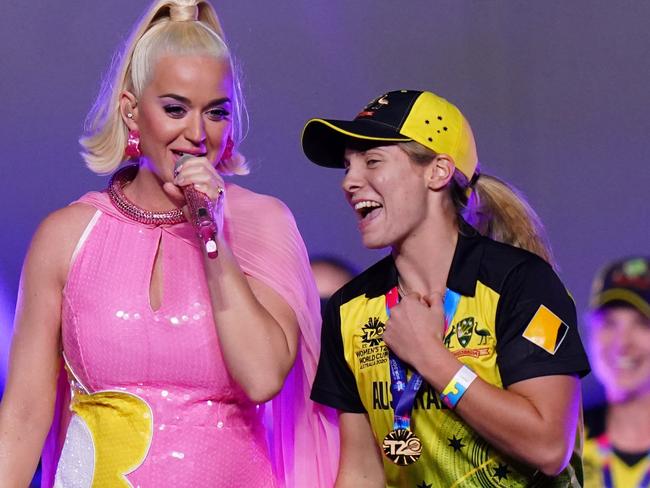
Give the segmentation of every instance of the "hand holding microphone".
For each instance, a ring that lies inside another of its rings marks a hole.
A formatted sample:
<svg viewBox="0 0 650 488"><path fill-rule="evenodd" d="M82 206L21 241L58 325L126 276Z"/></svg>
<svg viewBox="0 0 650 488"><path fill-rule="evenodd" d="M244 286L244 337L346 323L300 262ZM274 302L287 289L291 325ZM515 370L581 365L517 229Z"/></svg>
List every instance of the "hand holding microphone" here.
<svg viewBox="0 0 650 488"><path fill-rule="evenodd" d="M213 259L218 256L217 239L218 228L213 216L214 205L210 198L205 194L195 188L192 183L181 188L187 203L191 223L197 231L199 237L203 243L208 257ZM174 174L177 174L183 164L194 156L190 154L183 154L175 164ZM219 199L224 191L220 188Z"/></svg>

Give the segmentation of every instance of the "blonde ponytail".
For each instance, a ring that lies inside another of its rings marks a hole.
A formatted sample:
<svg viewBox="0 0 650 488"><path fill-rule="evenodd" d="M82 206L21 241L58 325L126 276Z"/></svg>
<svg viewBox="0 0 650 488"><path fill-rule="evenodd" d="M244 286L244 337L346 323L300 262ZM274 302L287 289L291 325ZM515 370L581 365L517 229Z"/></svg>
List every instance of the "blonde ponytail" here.
<svg viewBox="0 0 650 488"><path fill-rule="evenodd" d="M214 8L206 0L157 0L145 13L135 27L120 53L115 56L109 73L104 80L99 95L89 113L84 128L84 134L79 141L83 149L82 156L90 170L100 174L107 174L115 170L124 159L124 149L126 145L128 130L121 117L119 104L122 91L127 90L139 97L153 74L153 68L160 57L167 54L190 55L194 54L207 55L229 60L233 81L233 112L232 137L235 148L231 159L220 162L217 168L222 174L247 174L248 170L244 157L236 150L243 137L242 121L245 121L245 112L238 73Z"/></svg>
<svg viewBox="0 0 650 488"><path fill-rule="evenodd" d="M474 185L472 193L466 203L459 206L461 216L482 234L494 240L512 245L529 251L538 255L555 268L552 252L542 222L537 214L518 190L496 177L482 173Z"/></svg>

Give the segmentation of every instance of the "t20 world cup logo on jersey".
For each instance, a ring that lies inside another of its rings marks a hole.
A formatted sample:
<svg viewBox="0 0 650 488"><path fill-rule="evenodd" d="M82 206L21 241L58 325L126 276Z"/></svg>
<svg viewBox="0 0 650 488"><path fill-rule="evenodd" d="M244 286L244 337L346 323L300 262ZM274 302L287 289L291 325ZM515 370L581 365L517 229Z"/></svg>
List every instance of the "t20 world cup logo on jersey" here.
<svg viewBox="0 0 650 488"><path fill-rule="evenodd" d="M377 317L369 317L368 321L362 328L364 335L362 339L362 342L369 347L377 346L382 343L382 336L385 328L385 324Z"/></svg>
<svg viewBox="0 0 650 488"><path fill-rule="evenodd" d="M388 358L388 350L384 343L382 338L385 328L385 324L377 317L369 317L367 321L361 328L361 348L356 350L355 354L359 363L359 370L387 362Z"/></svg>

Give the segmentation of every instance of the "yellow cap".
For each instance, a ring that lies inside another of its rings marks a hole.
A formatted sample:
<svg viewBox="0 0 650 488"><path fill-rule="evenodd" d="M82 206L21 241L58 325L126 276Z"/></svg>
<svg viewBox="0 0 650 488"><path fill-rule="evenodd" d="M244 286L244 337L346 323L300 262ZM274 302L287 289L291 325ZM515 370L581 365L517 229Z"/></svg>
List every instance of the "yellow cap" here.
<svg viewBox="0 0 650 488"><path fill-rule="evenodd" d="M302 143L304 152L311 161L322 166L335 167L343 167L343 156L348 138L391 143L415 141L439 154L446 154L452 158L458 170L471 180L477 168L478 160L474 137L468 122L457 107L442 97L427 91L401 90L386 93L370 102L352 121L325 119L310 119L303 130Z"/></svg>

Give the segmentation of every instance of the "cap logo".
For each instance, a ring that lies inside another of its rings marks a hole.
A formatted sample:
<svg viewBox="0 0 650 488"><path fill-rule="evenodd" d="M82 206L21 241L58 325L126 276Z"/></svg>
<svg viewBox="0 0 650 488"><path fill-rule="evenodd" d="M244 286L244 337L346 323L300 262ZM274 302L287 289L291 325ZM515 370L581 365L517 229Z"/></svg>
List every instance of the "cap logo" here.
<svg viewBox="0 0 650 488"><path fill-rule="evenodd" d="M625 262L620 270L615 271L612 275L612 281L616 286L627 287L635 287L641 289L650 289L650 270L645 260L641 259L636 259Z"/></svg>
<svg viewBox="0 0 650 488"><path fill-rule="evenodd" d="M385 94L373 100L364 107L364 111L373 110L377 110L383 107L384 106L389 105L388 94Z"/></svg>
<svg viewBox="0 0 650 488"><path fill-rule="evenodd" d="M358 114L357 114L356 118L363 117L370 117L374 116L376 111L389 104L388 95L389 94L385 94L375 99L365 106L363 110Z"/></svg>
<svg viewBox="0 0 650 488"><path fill-rule="evenodd" d="M623 266L623 270L626 275L630 277L637 277L646 274L648 271L648 265L644 259L636 259L625 262Z"/></svg>

